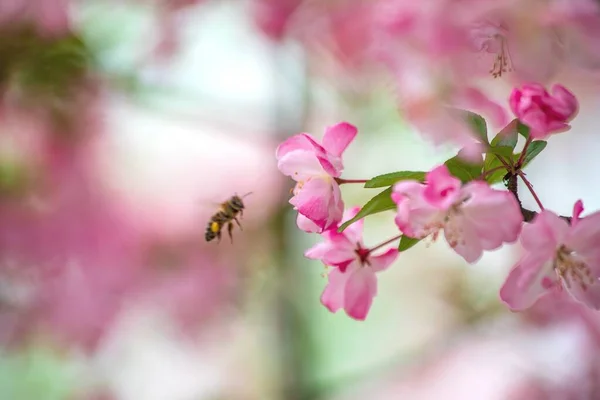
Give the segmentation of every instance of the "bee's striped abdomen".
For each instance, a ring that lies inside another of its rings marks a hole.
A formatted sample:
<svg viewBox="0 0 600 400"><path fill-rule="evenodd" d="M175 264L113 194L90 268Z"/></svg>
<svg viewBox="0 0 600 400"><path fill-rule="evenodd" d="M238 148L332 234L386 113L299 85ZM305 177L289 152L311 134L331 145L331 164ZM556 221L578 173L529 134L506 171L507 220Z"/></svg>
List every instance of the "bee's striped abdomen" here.
<svg viewBox="0 0 600 400"><path fill-rule="evenodd" d="M219 209L211 218L207 225L205 233L205 240L210 241L217 237L220 241L222 228L228 224L228 233L233 242L232 236L233 222L234 221L242 228L237 218L242 216L244 205L242 199L236 195L229 200L221 204Z"/></svg>
<svg viewBox="0 0 600 400"><path fill-rule="evenodd" d="M205 233L205 240L210 241L217 237L220 237L220 233L223 226L228 220L227 215L223 211L219 211L211 217L211 219L207 225Z"/></svg>

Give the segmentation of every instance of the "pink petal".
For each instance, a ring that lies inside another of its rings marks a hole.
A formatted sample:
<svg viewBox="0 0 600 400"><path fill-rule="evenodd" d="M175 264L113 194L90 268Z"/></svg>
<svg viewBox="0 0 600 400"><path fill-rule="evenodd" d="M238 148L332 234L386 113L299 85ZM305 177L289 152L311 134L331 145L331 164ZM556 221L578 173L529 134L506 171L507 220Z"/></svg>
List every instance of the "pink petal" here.
<svg viewBox="0 0 600 400"><path fill-rule="evenodd" d="M322 243L318 243L312 247L305 251L304 256L310 259L321 260L327 253L327 252L331 250L331 244L328 242L320 242Z"/></svg>
<svg viewBox="0 0 600 400"><path fill-rule="evenodd" d="M425 228L433 223L440 215L440 211L424 199L423 192L426 186L416 181L405 181L395 184L391 198L398 206L395 220L396 224L401 232L411 237L420 238L427 235L431 232Z"/></svg>
<svg viewBox="0 0 600 400"><path fill-rule="evenodd" d="M334 313L338 311L339 309L344 307L346 284L351 273L352 268L348 268L347 272L342 272L336 268L328 273L328 283L321 296L321 302L329 311Z"/></svg>
<svg viewBox="0 0 600 400"><path fill-rule="evenodd" d="M559 113L561 117L568 121L573 119L576 115L579 108L579 104L576 97L567 89L563 86L559 84L554 84L551 90L553 98L557 101L553 104L555 105L554 111Z"/></svg>
<svg viewBox="0 0 600 400"><path fill-rule="evenodd" d="M314 178L307 181L302 188L295 196L290 199L290 203L296 207L298 211L323 229L329 220L329 205L333 198L332 185L329 179Z"/></svg>
<svg viewBox="0 0 600 400"><path fill-rule="evenodd" d="M567 287L567 290L575 300L584 304L588 307L595 310L600 310L600 282L596 279L596 283L588 287L584 290L581 285L575 284L571 284L571 287Z"/></svg>
<svg viewBox="0 0 600 400"><path fill-rule="evenodd" d="M491 189L485 182L469 182L462 190L463 195L468 196L468 200L462 205L460 214L451 218L445 232L447 239L449 234L462 236L462 240L455 239L459 242L454 249L469 262L474 262L482 255L481 250L493 250L499 248L504 243L513 243L518 239L523 220L519 205L512 195L508 192Z"/></svg>
<svg viewBox="0 0 600 400"><path fill-rule="evenodd" d="M403 201L398 203L397 212L395 222L399 229L402 233L414 238L422 238L432 233L431 229L437 225L441 226L441 222L445 214L432 206L421 199L412 200L407 198Z"/></svg>
<svg viewBox="0 0 600 400"><path fill-rule="evenodd" d="M334 166L334 165L331 160L325 157L320 156L316 156L320 164L324 170L327 174L333 177L338 177L341 175L342 169L341 163L342 162L338 163L338 167Z"/></svg>
<svg viewBox="0 0 600 400"><path fill-rule="evenodd" d="M291 137L287 139L277 147L276 152L276 158L279 159L287 154L292 151L299 150L305 150L309 152L313 152L314 148L311 143L307 137L311 136L308 134L299 134Z"/></svg>
<svg viewBox="0 0 600 400"><path fill-rule="evenodd" d="M278 168L284 175L289 176L296 181L304 181L310 179L308 178L326 174L315 154L311 152L303 150L295 150L287 153L278 160Z"/></svg>
<svg viewBox="0 0 600 400"><path fill-rule="evenodd" d="M568 238L564 241L566 246L588 261L589 265L593 272L600 273L600 210L579 220L575 225L571 227Z"/></svg>
<svg viewBox="0 0 600 400"><path fill-rule="evenodd" d="M307 133L303 133L291 137L282 143L276 150L276 156L281 166L282 160L291 153L297 151L303 151L314 156L321 165L322 169L332 176L338 177L343 169L343 165L339 157L329 153L324 147L319 144L313 136ZM314 167L313 165L312 171L318 171ZM292 176L282 170L287 175ZM289 171L290 167L285 169ZM289 162L287 158L285 162Z"/></svg>
<svg viewBox="0 0 600 400"><path fill-rule="evenodd" d="M469 263L474 263L480 259L483 253L484 246L482 237L478 236L477 231L474 225L469 223L465 223L464 218L451 218L446 224L444 228L444 235L446 240L453 249Z"/></svg>
<svg viewBox="0 0 600 400"><path fill-rule="evenodd" d="M337 231L337 226L331 228L324 231L321 235L324 239L326 241L334 243L339 246L341 242L342 243L347 244L347 243L351 243L346 236L345 233L341 233Z"/></svg>
<svg viewBox="0 0 600 400"><path fill-rule="evenodd" d="M518 89L513 89L509 97L509 105L514 115L518 117L518 116L521 112L521 99L523 96L522 91Z"/></svg>
<svg viewBox="0 0 600 400"><path fill-rule="evenodd" d="M521 236L521 242L524 248L529 251L550 254L554 253L560 244L563 243L569 230L569 224L550 211L546 210L539 213L532 222L524 227Z"/></svg>
<svg viewBox="0 0 600 400"><path fill-rule="evenodd" d="M535 303L539 297L543 295L547 290L555 284L556 279L549 259L540 257L534 254L526 254L516 265L509 274L500 291L500 297L502 301L508 305L511 310L515 311L527 309Z"/></svg>
<svg viewBox="0 0 600 400"><path fill-rule="evenodd" d="M301 135L310 143L316 153L321 156L326 156L328 152L327 151L322 145L318 143L318 142L312 135L305 133L301 134L299 135Z"/></svg>
<svg viewBox="0 0 600 400"><path fill-rule="evenodd" d="M303 215L299 213L298 212L297 221L297 225L299 229L305 232L310 233L321 233L322 229L312 221Z"/></svg>
<svg viewBox="0 0 600 400"><path fill-rule="evenodd" d="M397 203L404 200L406 197L411 198L422 197L422 192L425 186L421 183L417 181L407 180L395 184L393 188L393 192L391 196L393 201Z"/></svg>
<svg viewBox="0 0 600 400"><path fill-rule="evenodd" d="M386 269L394 262L397 257L399 253L397 249L393 248L380 255L374 256L369 257L370 267L376 272L382 271Z"/></svg>
<svg viewBox="0 0 600 400"><path fill-rule="evenodd" d="M362 243L364 219L359 219L346 228L343 233L351 243ZM357 215L361 208L359 207L354 207L345 211L341 224L353 218Z"/></svg>
<svg viewBox="0 0 600 400"><path fill-rule="evenodd" d="M377 291L377 282L374 271L368 267L359 267L353 271L348 270L346 273L351 274L346 284L344 295L344 308L347 314L352 318L358 320L365 320L372 304L373 299Z"/></svg>
<svg viewBox="0 0 600 400"><path fill-rule="evenodd" d="M513 70L513 78L521 82L527 81L546 82L556 73L559 64L556 36L543 29L526 29L527 35L524 35L522 30L515 30L516 35L508 34L508 39Z"/></svg>
<svg viewBox="0 0 600 400"><path fill-rule="evenodd" d="M460 180L451 175L446 165L441 165L426 174L426 186L423 192L423 196L425 200L435 207L442 209L447 209L456 201L460 193L461 184Z"/></svg>
<svg viewBox="0 0 600 400"><path fill-rule="evenodd" d="M349 242L343 235L337 234L340 239L339 240L331 241L326 239L325 241L317 244L306 251L304 255L308 258L313 259L320 259L325 265L334 266L338 266L341 264L346 264L350 261L356 259L355 246L354 244Z"/></svg>
<svg viewBox="0 0 600 400"><path fill-rule="evenodd" d="M301 134L311 145L316 156L323 169L331 176L339 177L343 169L343 164L341 158L330 153L314 139L311 135L307 134Z"/></svg>
<svg viewBox="0 0 600 400"><path fill-rule="evenodd" d="M451 215L444 228L445 237L457 253L470 263L476 262L481 256L484 250L494 250L506 243L511 243L517 240L523 221L519 205L510 193L491 189L486 183L477 181L469 183L463 188L462 193L467 199L463 204L458 215Z"/></svg>
<svg viewBox="0 0 600 400"><path fill-rule="evenodd" d="M334 181L332 181L332 199L329 205L329 218L326 223L324 228L327 229L336 225L342 220L344 211L344 203L342 199L341 191L339 185Z"/></svg>
<svg viewBox="0 0 600 400"><path fill-rule="evenodd" d="M395 219L395 222L401 232L412 238L424 238L433 232L430 227L440 224L443 216L439 211L429 206L418 206L411 209L409 202L398 206L398 212Z"/></svg>
<svg viewBox="0 0 600 400"><path fill-rule="evenodd" d="M330 153L336 156L341 157L346 148L355 138L358 132L356 127L346 122L342 122L327 128L323 140L323 147Z"/></svg>
<svg viewBox="0 0 600 400"><path fill-rule="evenodd" d="M584 208L582 200L578 200L574 205L573 211L572 215L573 215L571 223L572 226L574 226L580 218L581 213L584 211Z"/></svg>

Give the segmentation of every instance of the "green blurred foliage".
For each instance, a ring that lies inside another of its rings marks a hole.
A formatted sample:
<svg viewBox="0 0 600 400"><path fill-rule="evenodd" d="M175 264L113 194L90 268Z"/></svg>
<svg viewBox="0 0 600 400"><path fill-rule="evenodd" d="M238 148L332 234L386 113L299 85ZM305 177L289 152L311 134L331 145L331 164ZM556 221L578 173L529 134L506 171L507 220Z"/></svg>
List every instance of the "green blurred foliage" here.
<svg viewBox="0 0 600 400"><path fill-rule="evenodd" d="M64 362L58 354L53 352L48 346L31 348L14 353L4 353L0 358L0 399L15 400L65 400L70 396L74 388L77 387L78 375L76 368L72 365Z"/></svg>

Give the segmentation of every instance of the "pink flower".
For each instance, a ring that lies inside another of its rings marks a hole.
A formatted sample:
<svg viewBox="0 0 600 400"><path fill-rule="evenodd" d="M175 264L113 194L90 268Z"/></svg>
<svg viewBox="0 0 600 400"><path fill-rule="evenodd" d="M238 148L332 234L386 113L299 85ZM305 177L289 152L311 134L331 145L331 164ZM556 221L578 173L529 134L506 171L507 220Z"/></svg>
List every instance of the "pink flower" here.
<svg viewBox="0 0 600 400"><path fill-rule="evenodd" d="M314 222L303 215L299 213L298 212L297 221L297 225L302 231L310 233L319 233L322 231L320 227L314 223Z"/></svg>
<svg viewBox="0 0 600 400"><path fill-rule="evenodd" d="M287 28L294 13L303 0L253 0L251 4L254 21L260 30L269 38L276 41L281 40L285 37Z"/></svg>
<svg viewBox="0 0 600 400"><path fill-rule="evenodd" d="M505 242L510 243L516 241L520 232L522 221L522 215L518 203L509 192L493 190L483 181L474 181L462 186L460 180L452 176L444 164L427 173L425 185L415 181L405 181L395 184L391 198L397 203L398 211L395 220L398 227L406 235L416 238L424 238L432 234L435 241L440 229L444 230L445 238L452 248L468 262L475 262L481 257L483 250L493 250L499 248Z"/></svg>
<svg viewBox="0 0 600 400"><path fill-rule="evenodd" d="M540 296L552 290L565 286L567 290L575 299L593 309L600 309L600 285L597 281L600 277L600 211L581 219L579 217L584 208L579 200L574 207L571 225L555 214L546 210L537 215L534 221L523 229L521 241L526 253L514 267L507 278L500 292L501 299L513 310L526 309L535 303Z"/></svg>
<svg viewBox="0 0 600 400"><path fill-rule="evenodd" d="M449 143L461 147L472 147L478 140L478 135L461 113L457 113L456 109L466 110L482 115L487 121L489 130L501 129L508 122L507 113L503 107L498 104L483 91L474 86L469 85L467 78L461 80L447 68L441 66L442 61L433 61L428 57L404 48L399 48L398 53L403 55L403 60L397 60L393 57L383 56L384 61L393 72L397 88L398 101L402 114L412 126L425 138L436 146Z"/></svg>
<svg viewBox="0 0 600 400"><path fill-rule="evenodd" d="M507 78L512 82L521 82L531 80L546 82L556 71L560 62L559 52L557 46L558 39L551 31L542 25L539 15L542 11L530 4L524 7L522 3L510 6L501 11L496 9L487 13L481 18L477 18L472 24L468 34L471 40L472 49L477 55L474 61L481 72L485 72L496 78Z"/></svg>
<svg viewBox="0 0 600 400"><path fill-rule="evenodd" d="M0 25L14 24L16 21L21 22L32 23L40 34L51 36L61 36L67 34L70 28L70 21L69 8L71 4L70 0L11 0L1 2L0 7Z"/></svg>
<svg viewBox="0 0 600 400"><path fill-rule="evenodd" d="M568 122L573 119L578 110L578 102L573 94L561 85L557 84L552 87L552 94L548 93L542 85L533 83L523 85L521 89L514 89L511 94L509 101L511 109L520 121L529 127L531 136L535 139L542 139L553 133L557 133L570 129Z"/></svg>
<svg viewBox="0 0 600 400"><path fill-rule="evenodd" d="M353 140L357 133L357 128L347 123L339 123L326 129L322 145L310 134L304 133L296 135L288 139L277 148L276 154L279 169L284 175L289 176L297 182L294 192L294 197L290 198L290 202L298 212L317 225L320 231L326 230L341 220L344 207L339 186L334 179L340 176L343 169L342 154L346 148ZM298 227L307 231L306 225L298 223Z"/></svg>
<svg viewBox="0 0 600 400"><path fill-rule="evenodd" d="M337 233L337 226L320 234L325 240L306 251L305 256L312 259L320 259L325 265L335 267L328 273L328 283L321 297L322 304L335 314L342 307L350 317L359 320L365 320L377 291L377 280L375 274L388 268L398 255L398 251L393 248L378 256L373 256L370 249L364 247L362 240L362 234L363 220L361 219L345 229L343 233ZM360 208L356 207L345 211L344 220L349 220L357 214Z"/></svg>
<svg viewBox="0 0 600 400"><path fill-rule="evenodd" d="M600 66L599 48L600 24L600 4L593 0L556 0L549 3L549 8L543 16L550 27L559 29L560 34L561 48L565 53L564 60L569 67L574 67L573 72L581 74L582 70L597 71Z"/></svg>

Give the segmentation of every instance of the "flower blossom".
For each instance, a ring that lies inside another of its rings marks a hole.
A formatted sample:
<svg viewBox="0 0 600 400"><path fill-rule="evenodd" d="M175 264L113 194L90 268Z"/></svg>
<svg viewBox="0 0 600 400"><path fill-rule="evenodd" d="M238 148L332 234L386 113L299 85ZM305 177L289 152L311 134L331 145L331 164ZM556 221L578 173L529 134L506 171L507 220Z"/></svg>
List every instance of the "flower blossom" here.
<svg viewBox="0 0 600 400"><path fill-rule="evenodd" d="M511 243L516 241L520 232L523 219L518 203L509 192L491 189L484 181L472 181L461 187L461 181L452 176L444 164L426 174L426 185L416 181L403 181L396 184L393 189L392 198L397 205L396 224L403 233L414 238L424 238L432 234L435 241L440 230L444 231L445 238L451 247L468 262L475 262L481 257L483 250L493 250L499 248L504 242Z"/></svg>
<svg viewBox="0 0 600 400"><path fill-rule="evenodd" d="M276 150L276 156L278 160L278 168L284 175L289 176L297 182L290 202L298 212L310 221L301 220L298 224L299 228L304 230L321 232L329 228L342 219L344 206L339 186L335 179L339 177L343 169L342 154L346 148L354 139L357 133L357 129L349 123L340 123L327 128L321 146L312 135L304 133L293 136L282 143ZM318 229L308 229L307 225L314 228L315 224Z"/></svg>
<svg viewBox="0 0 600 400"><path fill-rule="evenodd" d="M560 290L564 286L573 298L593 309L600 309L600 285L597 281L600 277L600 212L596 212L584 218L580 218L583 208L582 201L577 201L574 207L571 225L554 213L546 210L537 215L533 222L524 228L521 238L521 242L526 252L513 268L500 291L500 297L512 310L526 309L535 303L540 296L552 289Z"/></svg>
<svg viewBox="0 0 600 400"><path fill-rule="evenodd" d="M0 5L0 26L17 23L30 23L34 25L38 33L48 36L60 37L68 33L71 23L71 19L69 11L71 4L71 0L12 0L8 1L3 1Z"/></svg>
<svg viewBox="0 0 600 400"><path fill-rule="evenodd" d="M253 0L250 4L255 23L260 30L269 38L277 41L281 40L285 37L288 26L296 10L301 4L303 0Z"/></svg>
<svg viewBox="0 0 600 400"><path fill-rule="evenodd" d="M511 94L509 102L512 110L516 117L530 128L530 134L533 139L541 139L545 138L551 134L565 131L571 128L567 123L573 119L578 110L578 101L571 92L561 85L557 84L552 87L552 94L548 93L544 87L539 84L532 83L523 85L521 89L514 89Z"/></svg>
<svg viewBox="0 0 600 400"><path fill-rule="evenodd" d="M377 284L376 273L387 269L397 256L399 252L394 248L390 249L380 255L375 256L370 253L375 249L365 248L362 239L363 219L353 223L340 234L337 230L337 225L333 228L322 233L323 241L305 252L305 256L311 259L319 259L327 266L335 267L328 273L328 283L321 297L322 304L335 314L342 307L349 317L358 320L365 320L377 291ZM351 219L358 213L360 207L355 207L344 212L344 221Z"/></svg>

